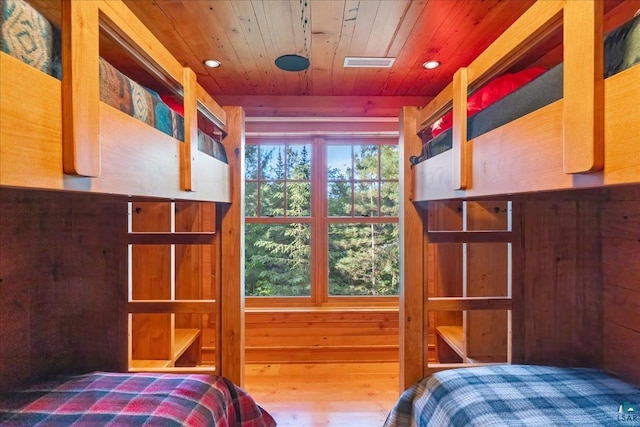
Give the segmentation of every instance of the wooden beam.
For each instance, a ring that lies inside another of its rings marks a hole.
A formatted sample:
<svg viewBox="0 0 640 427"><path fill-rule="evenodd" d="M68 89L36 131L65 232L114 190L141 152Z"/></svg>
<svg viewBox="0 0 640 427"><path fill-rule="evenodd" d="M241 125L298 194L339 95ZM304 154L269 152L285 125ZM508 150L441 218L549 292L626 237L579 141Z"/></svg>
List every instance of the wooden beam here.
<svg viewBox="0 0 640 427"><path fill-rule="evenodd" d="M454 73L453 82L453 115L452 138L452 190L462 190L468 188L470 175L469 171L470 165L468 153L467 134L467 91L468 89L467 68L463 67Z"/></svg>
<svg viewBox="0 0 640 427"><path fill-rule="evenodd" d="M564 14L564 78L563 85L564 91L563 126L563 168L566 173L582 173L601 170L604 165L604 89L603 66L603 1L584 0L579 2L574 0L566 3Z"/></svg>
<svg viewBox="0 0 640 427"><path fill-rule="evenodd" d="M426 358L426 339L423 322L424 314L425 271L422 263L423 239L423 226L421 214L412 202L411 192L414 186L412 181L413 175L408 157L420 151L422 145L416 129L418 110L414 107L404 107L400 115L400 137L399 141L400 161L400 195L400 280L399 299L400 321L400 390L403 391L424 376L423 368Z"/></svg>
<svg viewBox="0 0 640 427"><path fill-rule="evenodd" d="M244 293L244 272L242 271L244 251L244 147L245 143L244 124L244 113L242 107L225 107L227 118L228 134L223 140L223 144L227 153L231 174L231 202L222 218L220 234L221 240L221 300L220 306L221 314L221 337L222 343L221 354L220 373L231 380L237 385L242 386L244 379L244 344L245 340L244 311L245 300Z"/></svg>
<svg viewBox="0 0 640 427"><path fill-rule="evenodd" d="M99 115L100 98L99 65L99 11L95 2L80 2L69 0L62 1L62 75L62 109L63 167L65 173L90 177L99 177L101 170L100 124Z"/></svg>

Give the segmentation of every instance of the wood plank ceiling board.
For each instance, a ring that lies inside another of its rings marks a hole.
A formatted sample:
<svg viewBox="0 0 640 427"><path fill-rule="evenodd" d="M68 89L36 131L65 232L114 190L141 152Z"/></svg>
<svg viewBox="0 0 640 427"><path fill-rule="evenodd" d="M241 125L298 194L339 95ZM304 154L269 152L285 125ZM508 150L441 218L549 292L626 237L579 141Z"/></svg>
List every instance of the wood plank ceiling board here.
<svg viewBox="0 0 640 427"><path fill-rule="evenodd" d="M277 0L266 2L255 0L250 3L254 10L256 21L265 47L263 72L273 73L278 85L275 94L280 95L288 93L304 93L308 86L307 80L309 76L304 72L287 72L279 69L274 62L280 55L295 54L307 57L308 43L305 49L305 29L303 25L303 9L300 0ZM249 6L247 1L239 0L234 2L234 6L240 11ZM269 90L257 90L257 94L262 95L269 93Z"/></svg>
<svg viewBox="0 0 640 427"><path fill-rule="evenodd" d="M311 44L312 48L310 60L313 74L312 83L312 90L314 94L319 94L324 90L329 95L336 95L336 87L343 85L344 71L340 57L347 54L353 35L355 22L349 15L345 15L345 9L351 10L355 5L356 1L330 0L311 4Z"/></svg>
<svg viewBox="0 0 640 427"><path fill-rule="evenodd" d="M407 14L408 6L412 3L406 0L398 0L396 1L382 1L378 8L371 31L369 33L367 44L364 50L364 56L371 57L396 57L389 54L390 49L400 26ZM393 71L393 67L390 69L359 69L357 77L351 93L354 95L363 95L377 88L376 95L380 94L380 88L383 84L385 78ZM353 50L350 54L352 56L359 56L358 50Z"/></svg>

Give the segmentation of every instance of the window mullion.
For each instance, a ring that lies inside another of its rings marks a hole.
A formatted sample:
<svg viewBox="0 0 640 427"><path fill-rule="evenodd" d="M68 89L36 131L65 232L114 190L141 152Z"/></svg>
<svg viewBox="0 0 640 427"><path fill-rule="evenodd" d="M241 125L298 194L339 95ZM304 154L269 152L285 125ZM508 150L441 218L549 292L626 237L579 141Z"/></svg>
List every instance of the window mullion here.
<svg viewBox="0 0 640 427"><path fill-rule="evenodd" d="M327 181L326 177L327 173L325 144L323 138L317 136L313 143L314 156L312 156L312 216L314 220L312 227L311 239L312 263L312 277L311 292L314 303L320 305L326 302L328 294L327 279L328 260L327 253L327 228L326 221L327 201L326 193Z"/></svg>

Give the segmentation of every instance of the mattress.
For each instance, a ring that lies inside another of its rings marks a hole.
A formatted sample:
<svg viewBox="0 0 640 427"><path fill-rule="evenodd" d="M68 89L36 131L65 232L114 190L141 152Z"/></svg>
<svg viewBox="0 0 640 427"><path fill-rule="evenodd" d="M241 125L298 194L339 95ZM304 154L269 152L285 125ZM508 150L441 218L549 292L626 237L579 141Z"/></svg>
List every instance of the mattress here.
<svg viewBox="0 0 640 427"><path fill-rule="evenodd" d="M470 140L563 98L563 65L559 64L523 86L468 119L467 140ZM640 63L640 15L606 35L604 43L604 77L606 78ZM413 165L450 149L452 145L452 130L448 129L434 138L429 138L428 131L422 132L423 146L422 153L418 156L413 156L409 159Z"/></svg>
<svg viewBox="0 0 640 427"><path fill-rule="evenodd" d="M0 4L1 27L0 32L2 51L60 80L62 74L61 65L61 36L59 30L23 0L3 0ZM122 73L102 58L100 58L100 100L181 141L184 141L184 118L165 104L157 93L139 84ZM220 141L199 130L198 135L198 150L227 163L227 157L223 146Z"/></svg>
<svg viewBox="0 0 640 427"><path fill-rule="evenodd" d="M0 425L5 426L17 425L26 426L46 425L51 426L90 425L110 426L133 425L164 426L212 426L271 427L277 425L272 417L257 405L247 393L223 377L195 374L161 374L139 373L132 374L97 372L36 385L16 392L0 395Z"/></svg>
<svg viewBox="0 0 640 427"><path fill-rule="evenodd" d="M582 368L564 368L528 365L497 365L484 367L453 369L439 372L420 381L404 392L389 414L384 427L413 427L476 426L480 427L559 426L611 426L640 425L640 400L640 390L598 370Z"/></svg>

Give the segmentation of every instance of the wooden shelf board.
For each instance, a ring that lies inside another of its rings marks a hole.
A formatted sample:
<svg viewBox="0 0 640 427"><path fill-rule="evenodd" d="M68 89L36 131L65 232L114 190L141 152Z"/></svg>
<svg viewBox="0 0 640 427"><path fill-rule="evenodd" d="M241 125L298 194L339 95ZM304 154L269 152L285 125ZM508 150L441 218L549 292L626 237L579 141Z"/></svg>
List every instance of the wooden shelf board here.
<svg viewBox="0 0 640 427"><path fill-rule="evenodd" d="M465 359L464 351L463 338L463 330L462 326L439 326L435 328L437 333L461 358Z"/></svg>
<svg viewBox="0 0 640 427"><path fill-rule="evenodd" d="M177 360L189 347L193 343L194 343L201 333L201 329L186 329L176 328L174 334L174 348L173 361Z"/></svg>
<svg viewBox="0 0 640 427"><path fill-rule="evenodd" d="M166 368L172 365L172 360L148 359L132 359L130 363L130 369L145 369L149 368L151 369Z"/></svg>

